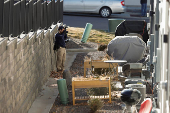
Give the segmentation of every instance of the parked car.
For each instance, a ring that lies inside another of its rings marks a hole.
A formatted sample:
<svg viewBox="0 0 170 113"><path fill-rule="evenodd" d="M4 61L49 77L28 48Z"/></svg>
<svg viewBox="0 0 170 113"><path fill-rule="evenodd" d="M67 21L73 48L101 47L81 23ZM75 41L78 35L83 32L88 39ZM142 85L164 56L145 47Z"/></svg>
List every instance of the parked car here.
<svg viewBox="0 0 170 113"><path fill-rule="evenodd" d="M108 17L113 13L123 13L124 11L124 1L122 0L64 0L63 11L64 12L69 12L86 13L94 13L99 14L103 17Z"/></svg>

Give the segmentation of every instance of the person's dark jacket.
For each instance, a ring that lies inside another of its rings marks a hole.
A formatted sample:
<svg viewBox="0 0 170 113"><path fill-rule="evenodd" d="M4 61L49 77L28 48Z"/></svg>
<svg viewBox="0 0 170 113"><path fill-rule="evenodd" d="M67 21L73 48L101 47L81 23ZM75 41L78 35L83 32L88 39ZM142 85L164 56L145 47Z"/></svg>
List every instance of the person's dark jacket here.
<svg viewBox="0 0 170 113"><path fill-rule="evenodd" d="M147 0L140 0L140 3L143 4L147 3Z"/></svg>
<svg viewBox="0 0 170 113"><path fill-rule="evenodd" d="M63 33L62 34L58 33L55 35L55 45L59 46L60 47L64 47L65 48L66 47L65 43L66 37L67 39L67 34Z"/></svg>

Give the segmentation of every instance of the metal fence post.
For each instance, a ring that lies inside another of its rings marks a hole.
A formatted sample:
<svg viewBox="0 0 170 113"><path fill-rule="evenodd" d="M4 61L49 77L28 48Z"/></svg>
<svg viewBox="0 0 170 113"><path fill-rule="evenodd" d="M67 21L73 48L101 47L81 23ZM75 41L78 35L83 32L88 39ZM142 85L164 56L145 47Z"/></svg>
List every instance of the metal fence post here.
<svg viewBox="0 0 170 113"><path fill-rule="evenodd" d="M154 26L154 15L153 17L154 13L154 0L150 0L150 13L149 11L150 15L150 21L151 19L150 24L150 34L153 34L154 32L154 28L153 30Z"/></svg>
<svg viewBox="0 0 170 113"><path fill-rule="evenodd" d="M150 64L154 63L153 62L154 50L154 34L151 34L150 37L151 41L150 48Z"/></svg>
<svg viewBox="0 0 170 113"><path fill-rule="evenodd" d="M157 52L156 48L158 48L159 44L158 46L159 36L159 31L160 27L159 22L159 0L156 0L155 14L155 36L154 45L155 51L154 49L155 53L156 56Z"/></svg>
<svg viewBox="0 0 170 113"><path fill-rule="evenodd" d="M161 61L161 49L159 48L157 48L157 56L156 69L155 67L156 73L156 77L155 75L156 81L154 82L160 82L161 78L160 79L161 75L161 71L159 70L162 70L161 64L162 66Z"/></svg>

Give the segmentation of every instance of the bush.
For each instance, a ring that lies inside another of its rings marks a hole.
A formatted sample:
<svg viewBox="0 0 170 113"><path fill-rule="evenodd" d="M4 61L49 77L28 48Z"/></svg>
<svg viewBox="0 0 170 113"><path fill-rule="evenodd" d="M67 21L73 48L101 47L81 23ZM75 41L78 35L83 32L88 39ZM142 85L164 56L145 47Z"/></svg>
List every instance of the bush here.
<svg viewBox="0 0 170 113"><path fill-rule="evenodd" d="M87 101L89 108L90 106L90 113L95 113L95 112L103 107L103 103L104 103L101 99L95 98L88 100L88 103Z"/></svg>
<svg viewBox="0 0 170 113"><path fill-rule="evenodd" d="M98 51L104 51L107 47L107 45L106 44L102 44L98 47Z"/></svg>

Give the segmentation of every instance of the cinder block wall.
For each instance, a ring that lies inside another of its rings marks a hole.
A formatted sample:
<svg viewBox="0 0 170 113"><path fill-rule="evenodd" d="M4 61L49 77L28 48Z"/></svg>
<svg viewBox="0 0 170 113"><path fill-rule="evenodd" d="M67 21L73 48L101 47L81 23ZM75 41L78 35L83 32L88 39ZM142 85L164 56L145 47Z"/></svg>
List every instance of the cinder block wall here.
<svg viewBox="0 0 170 113"><path fill-rule="evenodd" d="M44 30L40 30L36 33L22 34L20 38L9 38L11 39L5 38L0 38L0 113L27 113L33 102L37 96L43 85L47 81L51 71L55 69L56 67L56 59L55 54L53 50L53 42L54 36L57 31L58 26L53 24L52 29Z"/></svg>

